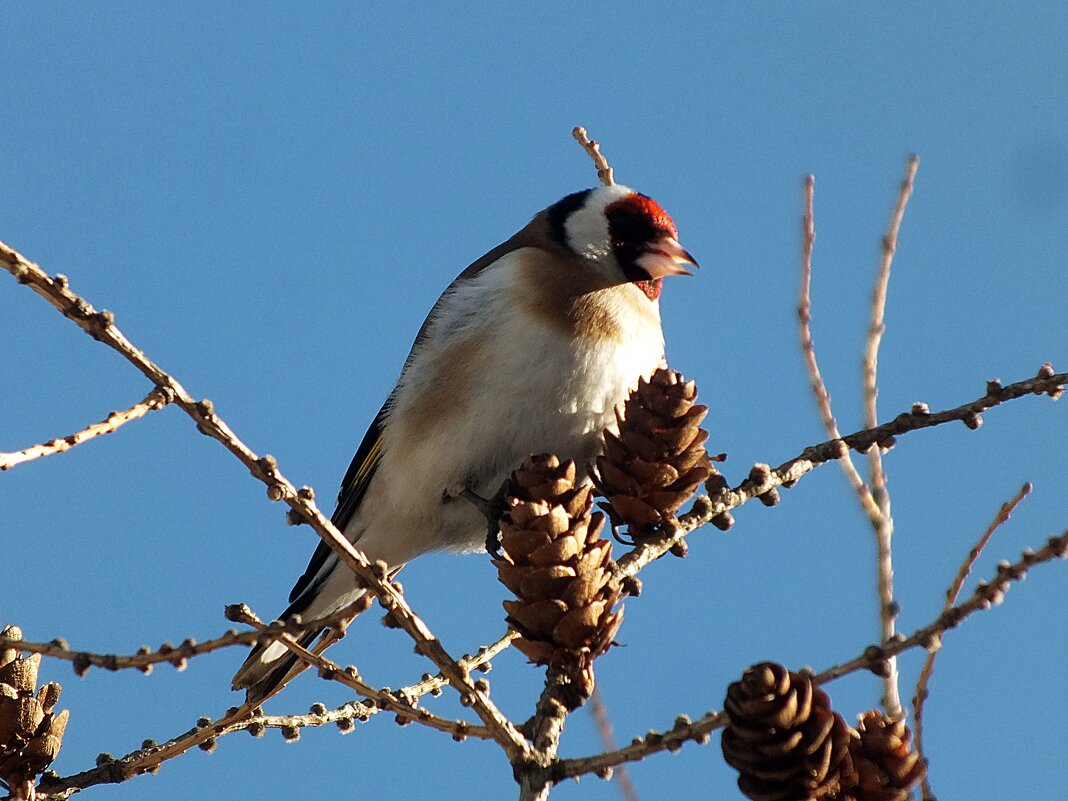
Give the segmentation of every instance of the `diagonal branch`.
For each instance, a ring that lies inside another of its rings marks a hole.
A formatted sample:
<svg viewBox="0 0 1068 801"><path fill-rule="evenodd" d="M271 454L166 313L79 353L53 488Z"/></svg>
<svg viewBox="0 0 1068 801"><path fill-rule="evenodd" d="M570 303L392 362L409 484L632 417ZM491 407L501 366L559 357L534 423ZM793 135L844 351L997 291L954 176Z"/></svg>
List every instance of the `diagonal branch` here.
<svg viewBox="0 0 1068 801"><path fill-rule="evenodd" d="M612 725L600 690L596 686L590 698L589 710L594 720L603 748L607 751L613 751L617 749ZM625 801L640 801L640 798L626 768L621 768L611 776L615 781L620 794ZM607 774L602 778L610 778Z"/></svg>
<svg viewBox="0 0 1068 801"><path fill-rule="evenodd" d="M219 720L201 719L194 728L161 745L147 741L143 747L119 759L103 761L97 767L68 777L46 776L41 783L40 801L62 801L77 791L101 784L118 783L147 772L155 772L163 762L197 746L210 751L213 740L244 729L255 735L261 733L264 727L282 729L284 737L288 728L337 724L342 732L350 731L353 721L363 722L384 709L370 702L353 701L335 710L319 709L317 704L307 715L289 716L267 716L260 714L259 708L233 707ZM479 649L478 653L463 657L459 662L466 671L482 670L502 651L509 646L514 636L510 631L493 644ZM435 676L427 674L420 681L397 691L396 696L413 700L427 694L438 694L449 682L441 673Z"/></svg>
<svg viewBox="0 0 1068 801"><path fill-rule="evenodd" d="M243 443L216 412L209 400L197 401L177 380L154 363L115 326L113 313L106 311L97 312L85 299L72 292L65 276L50 277L39 267L0 241L0 264L21 283L27 285L88 334L117 351L159 387L172 393L176 404L196 422L198 430L218 441L248 468L253 477L267 485L269 499L286 502L295 513L305 520L365 585L415 642L417 650L434 662L461 696L461 700L473 709L511 759L528 751L529 745L515 727L451 656L389 579L387 566L380 562L372 565L364 554L353 546L314 503L314 493L309 490L300 491L279 471L276 460L269 456L260 457Z"/></svg>
<svg viewBox="0 0 1068 801"><path fill-rule="evenodd" d="M102 421L92 424L73 434L15 452L0 452L0 471L4 471L19 464L42 457L65 452L96 437L114 432L127 423L142 417L151 411L161 409L172 401L172 397L167 389L155 388L141 401L126 410L112 412Z"/></svg>
<svg viewBox="0 0 1068 801"><path fill-rule="evenodd" d="M1032 490L1032 485L1026 482L1014 497L1002 505L994 519L983 533L961 565L952 583L946 593L946 600L943 611L948 611L956 602L960 592L975 563L996 531L1009 519L1015 510ZM919 677L913 699L915 744L916 751L920 758L926 760L923 744L923 708L929 694L927 689L933 670L940 643L934 643L925 660ZM925 801L934 801L928 775L922 781L922 795Z"/></svg>
<svg viewBox="0 0 1068 801"><path fill-rule="evenodd" d="M344 667L333 661L304 647L288 632L283 631L272 638L300 659L304 664L318 669L320 677L343 684L381 708L390 710L405 722L417 722L438 730L446 732L459 739L469 736L485 739L493 738L488 729L460 720L450 720L442 718L414 705L411 699L403 698L386 689L379 689L363 681L355 666ZM256 628L262 633L267 634L270 626L265 624L244 605L228 608L228 616Z"/></svg>
<svg viewBox="0 0 1068 801"><path fill-rule="evenodd" d="M888 643L869 646L854 659L827 669L813 676L814 683L819 686L863 669L885 674L888 660L908 650L920 647L929 649L937 647L943 635L975 613L1000 604L1011 585L1023 579L1031 568L1053 560L1068 558L1068 529L1060 535L1049 538L1045 546L1037 551L1025 550L1016 563L1000 562L993 581L980 583L967 601L942 612L937 619L906 637L899 637ZM652 754L663 751L678 751L687 741L707 742L712 731L724 727L728 721L725 712L712 711L693 721L684 715L677 718L672 728L662 732L652 731L623 748L591 756L559 760L549 768L558 780L593 773L600 773L625 763L639 761Z"/></svg>
<svg viewBox="0 0 1068 801"><path fill-rule="evenodd" d="M667 526L629 551L616 563L620 576L633 576L648 564L663 555L683 536L711 522L720 515L780 486L791 487L807 473L830 460L839 459L844 450L849 449L864 453L881 443L892 443L894 437L913 431L959 421L974 431L982 425L982 413L1004 403L1030 395L1047 395L1054 399L1061 397L1068 379L1068 373L1056 373L1048 362L1042 366L1034 377L1004 386L997 380L988 381L986 394L967 404L937 412L931 412L925 404L915 404L910 411L901 414L884 424L805 448L798 456L773 469L766 465L755 465L747 479L734 488L725 487L696 498L690 511L684 514L671 526Z"/></svg>
<svg viewBox="0 0 1068 801"><path fill-rule="evenodd" d="M210 751L214 749L216 739L223 732L242 726L259 712L258 703L245 702L242 706L229 708L219 720L213 722L210 718L201 718L196 726L161 745L146 740L142 748L116 760L105 754L98 758L96 767L68 777L44 776L41 781L39 799L65 799L82 789L93 785L124 782L136 776L157 772L163 763L185 753L195 747ZM320 653L338 640L339 636L335 630L328 630L321 637L313 649L314 653ZM281 687L257 701L261 703L281 691Z"/></svg>

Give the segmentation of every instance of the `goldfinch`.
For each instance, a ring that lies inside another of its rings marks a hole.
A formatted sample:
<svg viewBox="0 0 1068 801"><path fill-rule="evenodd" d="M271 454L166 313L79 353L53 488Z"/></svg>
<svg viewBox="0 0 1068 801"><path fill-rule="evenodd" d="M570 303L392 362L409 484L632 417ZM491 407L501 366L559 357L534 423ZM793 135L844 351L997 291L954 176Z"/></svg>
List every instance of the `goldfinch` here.
<svg viewBox="0 0 1068 801"><path fill-rule="evenodd" d="M614 408L665 360L658 301L664 276L688 273L697 263L678 242L675 224L657 202L625 186L612 185L570 194L536 215L526 227L470 265L441 295L419 332L396 385L364 437L344 477L332 521L371 561L382 560L392 569L431 551L474 552L486 546L486 520L478 508L458 497L466 489L483 497L491 497L514 468L531 454L551 452L584 468L599 452L603 428L615 429ZM359 599L355 577L322 542L290 594L283 619L300 614L305 621L327 616ZM233 678L233 689L247 689L250 698L261 698L274 690L297 660L281 644L257 645ZM320 632L309 631L300 642L309 645Z"/></svg>

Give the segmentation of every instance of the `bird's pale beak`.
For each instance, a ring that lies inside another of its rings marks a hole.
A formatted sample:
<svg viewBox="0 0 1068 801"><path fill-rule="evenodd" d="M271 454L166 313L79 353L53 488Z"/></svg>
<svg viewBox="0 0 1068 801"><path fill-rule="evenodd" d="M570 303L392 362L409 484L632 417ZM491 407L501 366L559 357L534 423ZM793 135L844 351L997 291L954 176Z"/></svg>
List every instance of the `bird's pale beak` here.
<svg viewBox="0 0 1068 801"><path fill-rule="evenodd" d="M695 268L699 267L695 260L680 244L674 237L664 237L649 244L637 259L636 264L649 274L650 278L656 279L671 275L693 275L687 266Z"/></svg>

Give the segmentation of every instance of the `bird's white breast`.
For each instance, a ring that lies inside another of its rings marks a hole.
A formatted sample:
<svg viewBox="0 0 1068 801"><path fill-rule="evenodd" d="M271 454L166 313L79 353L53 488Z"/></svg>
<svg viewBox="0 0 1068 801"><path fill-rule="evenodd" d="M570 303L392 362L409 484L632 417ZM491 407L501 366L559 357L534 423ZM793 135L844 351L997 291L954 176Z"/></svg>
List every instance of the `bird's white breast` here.
<svg viewBox="0 0 1068 801"><path fill-rule="evenodd" d="M615 426L614 409L643 376L648 376L663 360L663 340L656 305L629 283L596 291L587 299L611 330L570 332L532 313L528 305L517 301L529 287L523 274L521 249L450 289L439 302L422 343L412 353L394 396L394 407L383 434L383 457L356 524L367 531L360 545L379 558L396 564L429 549L470 550L482 547L486 522L466 501L442 501L443 493L454 494L466 485L485 497L493 494L510 471L530 454L550 452L576 460L581 470L599 451L602 429Z"/></svg>

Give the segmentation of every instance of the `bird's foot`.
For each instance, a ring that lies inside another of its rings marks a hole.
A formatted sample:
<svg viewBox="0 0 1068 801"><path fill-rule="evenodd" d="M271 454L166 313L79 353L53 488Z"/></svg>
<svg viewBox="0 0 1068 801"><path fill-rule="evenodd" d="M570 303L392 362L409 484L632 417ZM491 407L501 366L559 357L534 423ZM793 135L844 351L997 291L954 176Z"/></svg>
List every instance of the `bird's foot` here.
<svg viewBox="0 0 1068 801"><path fill-rule="evenodd" d="M472 504L483 514L487 522L486 543L486 551L495 558L500 558L500 520L507 508L507 498L510 493L510 480L506 479L492 497L486 498L478 494L466 486L460 491L457 497L462 498Z"/></svg>

